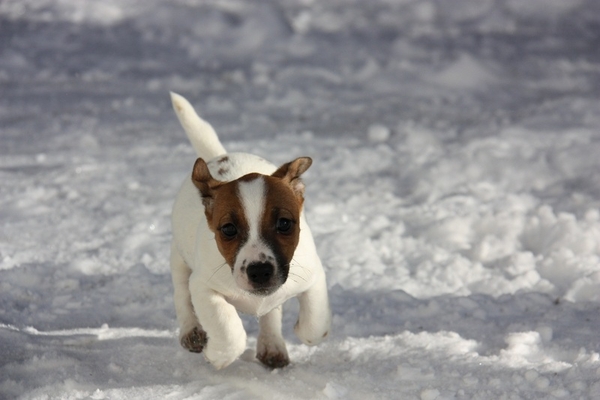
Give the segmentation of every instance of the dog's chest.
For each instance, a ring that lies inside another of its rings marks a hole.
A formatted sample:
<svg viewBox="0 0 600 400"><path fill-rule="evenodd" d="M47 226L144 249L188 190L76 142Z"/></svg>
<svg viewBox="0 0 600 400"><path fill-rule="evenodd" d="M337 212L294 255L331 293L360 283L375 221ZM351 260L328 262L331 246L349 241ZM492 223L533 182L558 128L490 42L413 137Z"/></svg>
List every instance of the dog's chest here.
<svg viewBox="0 0 600 400"><path fill-rule="evenodd" d="M227 301L235 307L239 311L245 314L260 317L266 314L286 301L289 297L284 295L284 291L280 291L269 296L265 297L254 296L245 294L246 295L240 296L226 297Z"/></svg>

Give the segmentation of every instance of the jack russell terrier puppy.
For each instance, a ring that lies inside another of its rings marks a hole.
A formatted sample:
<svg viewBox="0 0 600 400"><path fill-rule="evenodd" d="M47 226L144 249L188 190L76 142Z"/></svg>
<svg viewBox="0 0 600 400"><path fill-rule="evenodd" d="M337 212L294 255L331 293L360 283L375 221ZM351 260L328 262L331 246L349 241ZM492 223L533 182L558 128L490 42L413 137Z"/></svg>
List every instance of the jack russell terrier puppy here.
<svg viewBox="0 0 600 400"><path fill-rule="evenodd" d="M296 295L299 300L299 316L294 331L303 344L314 345L320 343L329 333L331 318L324 270L317 254L313 238L303 213L304 185L300 177L311 165L312 160L307 157L298 158L278 168L260 157L244 153L227 153L210 125L198 116L188 101L178 94L171 93L172 104L179 120L198 155L190 178L185 180L176 198L172 215L173 237L170 262L174 287L174 300L180 331L180 344L191 352L203 352L207 360L218 369L224 368L236 360L246 349L246 333L237 311L259 317L256 357L269 368L279 368L290 364L281 330L282 304Z"/></svg>

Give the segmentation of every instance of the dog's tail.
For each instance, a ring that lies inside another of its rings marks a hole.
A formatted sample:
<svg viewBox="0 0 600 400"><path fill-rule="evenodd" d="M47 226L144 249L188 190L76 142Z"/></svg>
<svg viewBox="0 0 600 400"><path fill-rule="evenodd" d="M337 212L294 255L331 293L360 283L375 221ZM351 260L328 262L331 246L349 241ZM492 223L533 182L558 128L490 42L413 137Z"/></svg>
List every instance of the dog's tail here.
<svg viewBox="0 0 600 400"><path fill-rule="evenodd" d="M226 153L225 149L219 140L215 131L211 125L199 117L190 103L185 98L178 94L171 92L171 98L173 107L178 118L198 156L207 161Z"/></svg>

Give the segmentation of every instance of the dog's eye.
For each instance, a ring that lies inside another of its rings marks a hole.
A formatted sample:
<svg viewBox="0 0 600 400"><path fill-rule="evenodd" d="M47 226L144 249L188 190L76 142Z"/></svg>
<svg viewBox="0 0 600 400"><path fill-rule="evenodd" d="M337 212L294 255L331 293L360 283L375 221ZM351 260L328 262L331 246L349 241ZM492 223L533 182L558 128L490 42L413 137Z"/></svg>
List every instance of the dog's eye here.
<svg viewBox="0 0 600 400"><path fill-rule="evenodd" d="M237 229L235 225L231 223L227 223L220 228L221 233L227 238L232 238L236 236L237 234Z"/></svg>
<svg viewBox="0 0 600 400"><path fill-rule="evenodd" d="M276 227L278 232L283 234L290 233L293 226L293 221L289 219L285 218L279 218L277 221Z"/></svg>

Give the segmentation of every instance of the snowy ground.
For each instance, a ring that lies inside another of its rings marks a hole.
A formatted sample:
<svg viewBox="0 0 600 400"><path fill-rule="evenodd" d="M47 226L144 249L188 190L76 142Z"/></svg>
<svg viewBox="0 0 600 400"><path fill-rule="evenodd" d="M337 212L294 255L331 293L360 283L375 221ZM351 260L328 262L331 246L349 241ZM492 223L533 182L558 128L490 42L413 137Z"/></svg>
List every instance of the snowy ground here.
<svg viewBox="0 0 600 400"><path fill-rule="evenodd" d="M333 0L329 1L111 0L5 0L0 3L0 393L1 399L596 399L600 398L600 6L596 0ZM267 371L253 359L257 321L245 318L250 338L246 354L226 370L216 371L199 355L187 353L178 346L168 263L170 209L176 190L193 165L194 154L170 107L168 90L184 94L217 129L229 150L254 152L278 163L306 154L315 160L307 176L307 211L327 273L335 326L327 343L312 349L300 344L292 333L297 304L286 305L285 329L293 365L280 371Z"/></svg>

